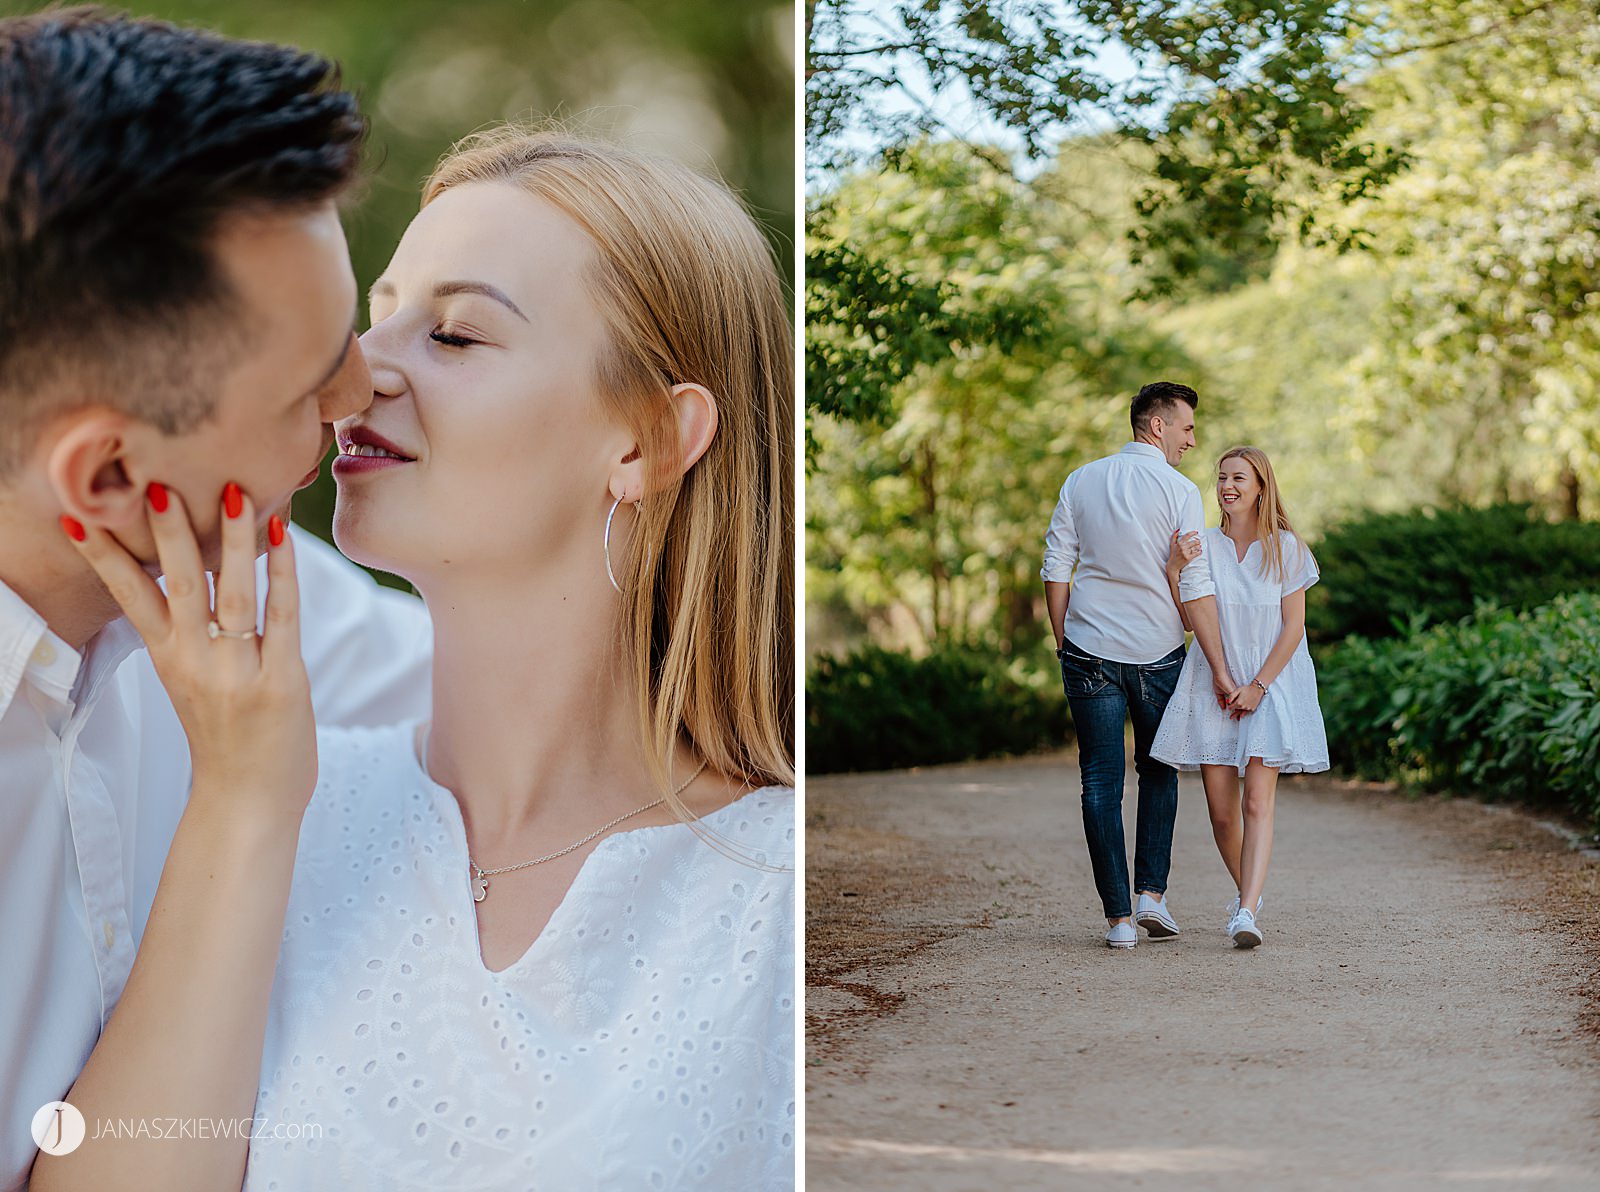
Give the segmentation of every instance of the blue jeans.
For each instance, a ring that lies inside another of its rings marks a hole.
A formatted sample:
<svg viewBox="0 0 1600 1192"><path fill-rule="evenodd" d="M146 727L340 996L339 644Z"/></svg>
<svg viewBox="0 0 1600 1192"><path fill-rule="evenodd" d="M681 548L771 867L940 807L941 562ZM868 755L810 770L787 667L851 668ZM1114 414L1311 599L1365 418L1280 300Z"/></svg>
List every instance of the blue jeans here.
<svg viewBox="0 0 1600 1192"><path fill-rule="evenodd" d="M1131 713L1134 732L1138 801L1133 889L1165 895L1177 807L1177 770L1150 757L1148 753L1177 682L1185 654L1183 645L1153 663L1141 665L1112 662L1087 654L1067 640L1058 655L1079 749L1084 827L1097 888L1107 919L1128 917L1132 912L1122 812L1125 771L1125 723Z"/></svg>

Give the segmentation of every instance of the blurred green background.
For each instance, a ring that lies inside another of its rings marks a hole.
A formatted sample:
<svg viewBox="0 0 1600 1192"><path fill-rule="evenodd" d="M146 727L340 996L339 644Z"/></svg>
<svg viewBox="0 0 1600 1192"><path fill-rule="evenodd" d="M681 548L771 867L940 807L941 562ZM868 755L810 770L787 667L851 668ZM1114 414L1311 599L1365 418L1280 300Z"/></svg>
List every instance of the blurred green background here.
<svg viewBox="0 0 1600 1192"><path fill-rule="evenodd" d="M473 0L468 3L418 0L163 0L116 6L135 14L203 26L232 36L294 44L337 60L372 124L368 155L369 186L345 218L357 282L362 293L380 273L417 207L421 184L439 157L461 136L499 120L557 117L722 176L744 198L762 224L792 286L795 207L794 6L769 0ZM327 538L336 489L325 466L320 480L295 500L294 520ZM0 0L0 15L19 15L45 6Z"/></svg>

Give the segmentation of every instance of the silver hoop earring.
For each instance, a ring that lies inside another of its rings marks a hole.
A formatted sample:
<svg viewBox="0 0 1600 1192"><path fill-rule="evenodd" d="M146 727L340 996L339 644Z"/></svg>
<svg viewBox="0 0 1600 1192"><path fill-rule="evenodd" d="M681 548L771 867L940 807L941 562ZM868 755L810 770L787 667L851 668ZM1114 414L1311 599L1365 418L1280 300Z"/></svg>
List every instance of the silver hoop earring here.
<svg viewBox="0 0 1600 1192"><path fill-rule="evenodd" d="M622 498L616 498L607 516L603 539L603 550L608 577L613 587L620 596L624 593L615 576L609 553L609 540L613 518L618 507L622 502Z"/></svg>

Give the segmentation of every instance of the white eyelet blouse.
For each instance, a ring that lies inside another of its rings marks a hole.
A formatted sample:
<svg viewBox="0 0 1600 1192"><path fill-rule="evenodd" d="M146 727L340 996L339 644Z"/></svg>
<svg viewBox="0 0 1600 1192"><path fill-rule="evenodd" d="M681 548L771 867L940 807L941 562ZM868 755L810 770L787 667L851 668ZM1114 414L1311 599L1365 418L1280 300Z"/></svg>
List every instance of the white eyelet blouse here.
<svg viewBox="0 0 1600 1192"><path fill-rule="evenodd" d="M415 756L414 724L319 733L320 781L303 823L266 1037L245 1188L250 1192L304 1192L311 1189L436 1190L793 1189L795 1177L794 792L788 788L757 789L701 820L744 855L789 871L776 874L725 856L683 823L620 831L600 840L540 936L517 962L497 973L481 963L462 820L453 795L430 779Z"/></svg>

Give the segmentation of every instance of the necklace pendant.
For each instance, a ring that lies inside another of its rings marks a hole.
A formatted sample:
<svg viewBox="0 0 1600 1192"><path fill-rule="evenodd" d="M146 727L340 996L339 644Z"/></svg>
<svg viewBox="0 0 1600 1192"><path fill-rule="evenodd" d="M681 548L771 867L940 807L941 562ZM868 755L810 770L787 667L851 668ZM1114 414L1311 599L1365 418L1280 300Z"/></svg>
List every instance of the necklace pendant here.
<svg viewBox="0 0 1600 1192"><path fill-rule="evenodd" d="M474 901L480 903L484 901L486 897L488 888L488 883L487 878L480 873L473 878L474 894L473 892Z"/></svg>

